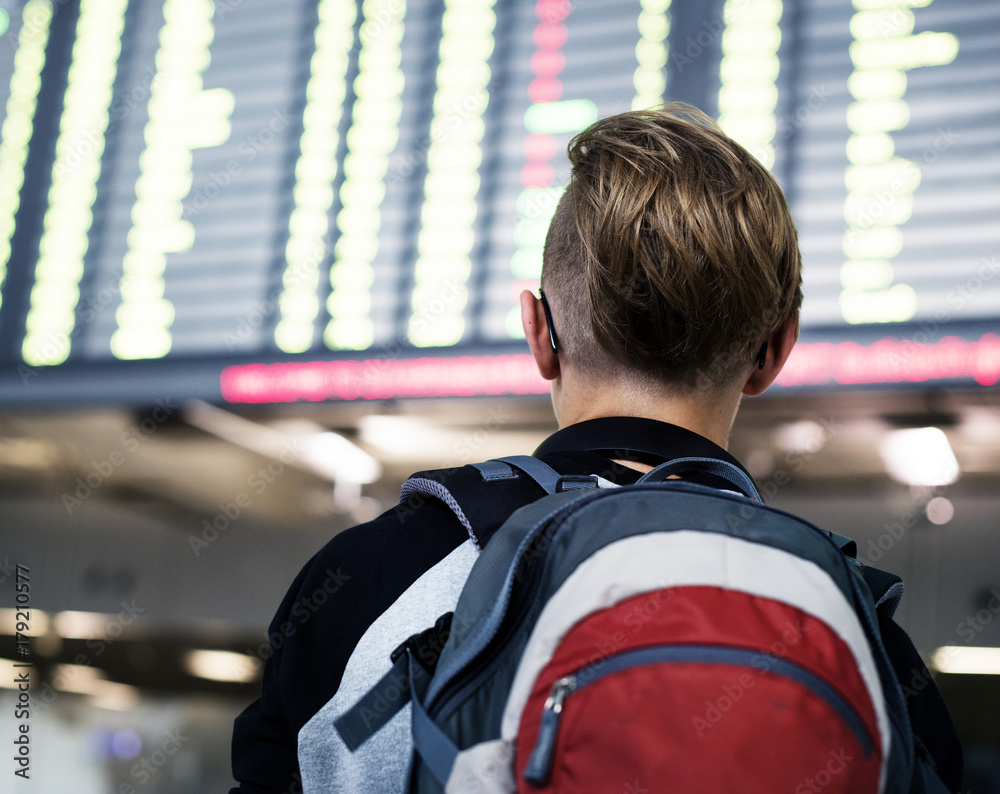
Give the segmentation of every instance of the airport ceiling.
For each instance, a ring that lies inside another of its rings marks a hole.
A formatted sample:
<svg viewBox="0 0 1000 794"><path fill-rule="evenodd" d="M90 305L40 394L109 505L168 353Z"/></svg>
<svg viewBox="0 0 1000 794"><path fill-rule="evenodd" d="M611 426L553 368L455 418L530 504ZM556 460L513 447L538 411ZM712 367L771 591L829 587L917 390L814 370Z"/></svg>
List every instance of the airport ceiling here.
<svg viewBox="0 0 1000 794"><path fill-rule="evenodd" d="M411 471L469 463L500 455L528 453L556 426L547 397L304 404L231 409L245 421L232 433L207 432L192 421L199 406L165 402L140 411L111 408L65 411L0 413L0 496L61 501L68 519L88 501L111 502L187 524L191 518L216 512L221 504L245 492L253 497L245 516L262 528L341 528L393 505L401 483ZM1000 391L983 389L972 391L866 391L766 397L744 401L729 447L761 483L776 477L787 490L844 487L846 483L887 488L891 482L878 449L889 431L903 427L937 426L945 432L958 461L963 485L991 487L1000 479ZM346 489L314 466L302 465L305 456L298 440L331 430L380 462L382 472L374 483ZM247 431L255 438L259 430L270 446L241 440Z"/></svg>

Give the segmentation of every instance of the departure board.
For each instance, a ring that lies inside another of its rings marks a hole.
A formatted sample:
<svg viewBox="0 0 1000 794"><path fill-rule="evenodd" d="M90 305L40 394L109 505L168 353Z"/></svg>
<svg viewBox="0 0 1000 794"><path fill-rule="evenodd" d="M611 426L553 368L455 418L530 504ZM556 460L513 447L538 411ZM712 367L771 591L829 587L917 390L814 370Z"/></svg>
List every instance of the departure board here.
<svg viewBox="0 0 1000 794"><path fill-rule="evenodd" d="M43 0L29 3L23 7L0 8L0 38L5 43L0 48L0 287L5 283L11 255L11 244L16 228L16 217L20 204L20 195L24 185L24 173L37 105L37 99L52 15L51 4ZM0 290L0 311L4 309Z"/></svg>
<svg viewBox="0 0 1000 794"><path fill-rule="evenodd" d="M0 403L143 402L168 389L185 396L246 402L544 391L525 354L516 296L538 284L545 231L568 177L566 144L597 118L678 98L703 108L775 174L787 195L800 231L806 290L801 353L791 363L785 386L875 383L891 369L890 382L955 381L993 385L1000 377L993 336L1000 310L1000 9L994 0L505 0L114 0L0 1ZM866 366L850 377L828 353L844 343L882 352L897 344L899 367Z"/></svg>
<svg viewBox="0 0 1000 794"><path fill-rule="evenodd" d="M796 104L810 110L796 131L795 160L789 172L789 187L799 228L804 259L809 268L809 305L805 316L810 324L929 322L1000 315L1000 289L985 287L998 272L1000 245L1000 141L996 135L1000 114L1000 4L923 2L877 10L856 10L844 4L824 3L801 20Z"/></svg>

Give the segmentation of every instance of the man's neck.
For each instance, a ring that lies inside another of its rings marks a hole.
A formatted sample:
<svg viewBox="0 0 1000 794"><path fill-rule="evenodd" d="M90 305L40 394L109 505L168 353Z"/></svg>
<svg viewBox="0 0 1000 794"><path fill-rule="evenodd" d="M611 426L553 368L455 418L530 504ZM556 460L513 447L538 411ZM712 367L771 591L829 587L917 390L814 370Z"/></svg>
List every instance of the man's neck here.
<svg viewBox="0 0 1000 794"><path fill-rule="evenodd" d="M560 428L586 420L614 416L627 416L668 422L695 432L724 448L728 448L729 436L741 399L740 390L734 389L713 393L696 391L690 394L679 393L656 387L632 383L620 384L602 383L599 387L564 370L553 390L553 405Z"/></svg>

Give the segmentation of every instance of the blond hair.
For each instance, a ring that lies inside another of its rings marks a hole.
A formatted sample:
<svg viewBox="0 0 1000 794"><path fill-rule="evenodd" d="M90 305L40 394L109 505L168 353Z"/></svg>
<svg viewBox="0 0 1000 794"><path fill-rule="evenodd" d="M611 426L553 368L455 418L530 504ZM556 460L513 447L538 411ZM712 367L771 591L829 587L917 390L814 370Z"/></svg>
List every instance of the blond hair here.
<svg viewBox="0 0 1000 794"><path fill-rule="evenodd" d="M800 258L796 230L782 192L771 174L741 146L729 138L710 118L690 106L674 103L655 109L629 112L600 120L572 140L567 148L573 176L551 222L545 244L542 284L552 306L561 350L580 371L598 377L615 375L682 388L696 387L708 375L710 385L723 385L746 373L760 346L787 318L797 318L802 299Z"/></svg>

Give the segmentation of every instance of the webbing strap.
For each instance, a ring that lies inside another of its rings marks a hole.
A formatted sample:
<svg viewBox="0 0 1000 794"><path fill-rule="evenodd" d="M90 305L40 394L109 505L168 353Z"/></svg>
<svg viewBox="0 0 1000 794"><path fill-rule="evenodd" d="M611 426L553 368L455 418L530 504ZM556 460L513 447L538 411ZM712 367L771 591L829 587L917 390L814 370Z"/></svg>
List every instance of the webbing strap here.
<svg viewBox="0 0 1000 794"><path fill-rule="evenodd" d="M352 707L334 721L334 726L352 753L393 718L411 700L411 671L408 665L408 652L398 658L389 672L381 679ZM428 678L426 672L423 677Z"/></svg>
<svg viewBox="0 0 1000 794"><path fill-rule="evenodd" d="M495 461L504 463L517 469L525 474L533 480L548 494L556 493L558 482L561 475L548 465L540 460L531 456L521 455L500 458Z"/></svg>
<svg viewBox="0 0 1000 794"><path fill-rule="evenodd" d="M481 463L471 464L473 468L475 468L481 472L484 481L491 481L516 479L517 476L512 466L500 460L490 460Z"/></svg>
<svg viewBox="0 0 1000 794"><path fill-rule="evenodd" d="M469 465L480 471L484 481L512 480L517 478L515 468L532 479L549 494L570 490L601 487L601 478L595 475L561 475L542 461L530 456L511 456ZM614 484L603 481L609 486Z"/></svg>
<svg viewBox="0 0 1000 794"><path fill-rule="evenodd" d="M458 748L454 743L428 715L422 703L426 690L429 676L425 675L421 676L417 671L419 664L409 650L404 657L409 660L410 677L413 682L412 713L412 732L415 749L430 772L442 786L446 785L459 752Z"/></svg>
<svg viewBox="0 0 1000 794"><path fill-rule="evenodd" d="M686 457L671 460L656 467L642 476L638 481L639 483L652 482L659 482L665 480L670 476L687 472L702 472L720 477L739 489L743 494L758 501L763 501L752 479L744 472L736 466L728 462L715 458Z"/></svg>
<svg viewBox="0 0 1000 794"><path fill-rule="evenodd" d="M856 558L857 554L857 544L853 539L828 531L829 535L840 551L849 557Z"/></svg>

